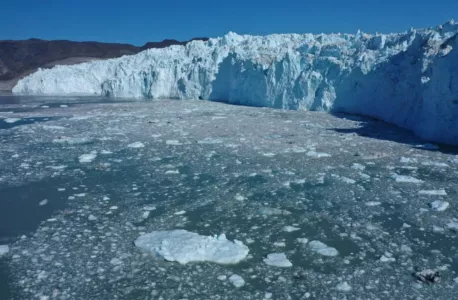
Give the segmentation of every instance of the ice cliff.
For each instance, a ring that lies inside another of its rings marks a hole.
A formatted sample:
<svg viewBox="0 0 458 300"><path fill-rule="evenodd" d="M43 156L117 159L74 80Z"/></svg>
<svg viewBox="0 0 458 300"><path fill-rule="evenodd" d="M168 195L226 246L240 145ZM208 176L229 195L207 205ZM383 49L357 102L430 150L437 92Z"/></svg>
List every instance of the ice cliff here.
<svg viewBox="0 0 458 300"><path fill-rule="evenodd" d="M232 33L205 42L195 41L185 46L174 46L163 49L151 49L132 56L71 66L58 66L48 70L40 70L19 82L12 92L19 94L93 94L114 97L141 97L150 98L203 99L245 105L292 109L338 111L372 116L411 130L424 139L458 145L458 25L451 21L443 25L428 29L414 30L398 34L380 34L370 35L359 32L355 34L289 34L262 36L239 35Z"/></svg>

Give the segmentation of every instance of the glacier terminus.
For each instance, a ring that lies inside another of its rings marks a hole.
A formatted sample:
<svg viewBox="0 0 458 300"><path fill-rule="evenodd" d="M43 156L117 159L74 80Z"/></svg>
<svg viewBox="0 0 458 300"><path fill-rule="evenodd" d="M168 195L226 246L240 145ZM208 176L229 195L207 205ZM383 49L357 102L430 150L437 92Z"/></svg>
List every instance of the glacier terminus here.
<svg viewBox="0 0 458 300"><path fill-rule="evenodd" d="M42 69L23 79L13 88L15 94L85 94L118 97L185 99L200 99L244 105L299 110L316 110L334 112L343 112L371 116L413 131L417 135L427 140L458 145L458 25L453 20L433 28L416 30L395 34L367 34L360 32L356 34L277 34L265 36L239 35L231 32L224 36L206 41L194 41L185 46L173 46L163 49L150 49L135 55L102 61L97 61L71 66L59 66L46 70Z"/></svg>

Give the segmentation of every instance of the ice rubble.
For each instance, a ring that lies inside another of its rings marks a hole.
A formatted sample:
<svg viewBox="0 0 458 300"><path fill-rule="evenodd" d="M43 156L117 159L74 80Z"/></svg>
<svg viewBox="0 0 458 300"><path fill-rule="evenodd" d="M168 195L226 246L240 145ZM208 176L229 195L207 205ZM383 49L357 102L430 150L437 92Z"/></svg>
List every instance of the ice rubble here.
<svg viewBox="0 0 458 300"><path fill-rule="evenodd" d="M378 34L372 35L359 32L355 34L277 34L266 36L239 35L231 32L222 37L211 39L207 42L195 41L183 46L147 50L136 55L69 66L57 66L52 69L40 70L18 82L12 92L19 94L78 94L82 93L119 97L171 98L178 99L205 99L245 105L293 109L339 111L372 116L412 130L422 138L458 145L458 26L453 20L434 28L414 30L397 34Z"/></svg>
<svg viewBox="0 0 458 300"><path fill-rule="evenodd" d="M249 249L241 242L236 240L233 242L227 240L224 234L215 237L207 236L202 236L198 234L184 230L174 230L172 231L154 231L150 233L142 235L135 241L135 245L142 250L156 254L168 261L176 261L182 264L186 264L190 262L212 262L222 264L235 264L243 260L248 255Z"/></svg>

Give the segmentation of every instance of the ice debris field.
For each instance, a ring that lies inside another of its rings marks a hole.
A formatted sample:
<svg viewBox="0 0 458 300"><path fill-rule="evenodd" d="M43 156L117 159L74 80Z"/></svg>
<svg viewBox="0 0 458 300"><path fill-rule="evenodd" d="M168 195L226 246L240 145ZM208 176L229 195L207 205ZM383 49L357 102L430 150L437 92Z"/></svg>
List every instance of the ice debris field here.
<svg viewBox="0 0 458 300"><path fill-rule="evenodd" d="M414 29L400 34L367 34L360 32L356 34L280 34L265 36L253 36L230 33L220 38L213 38L206 42L194 41L185 46L174 46L163 49L151 49L132 56L71 66L58 66L49 70L41 70L23 79L14 87L13 92L19 94L85 94L115 97L135 97L175 99L201 99L245 105L301 110L321 110L333 112L344 112L374 117L411 130L420 137L432 141L458 145L458 24L452 21L442 25L427 29Z"/></svg>
<svg viewBox="0 0 458 300"><path fill-rule="evenodd" d="M112 101L73 97L0 97L4 101L0 113L0 299L95 299L99 300L190 299L431 299L446 300L455 299L458 292L458 204L458 152L455 148L427 143L407 131L374 119L326 113L253 108L200 101Z"/></svg>

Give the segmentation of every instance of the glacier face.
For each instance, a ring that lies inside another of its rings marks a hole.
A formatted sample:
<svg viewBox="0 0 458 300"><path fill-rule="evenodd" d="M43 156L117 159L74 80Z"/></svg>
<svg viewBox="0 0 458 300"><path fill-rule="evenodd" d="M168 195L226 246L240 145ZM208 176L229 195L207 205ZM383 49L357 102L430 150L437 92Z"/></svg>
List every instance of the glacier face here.
<svg viewBox="0 0 458 300"><path fill-rule="evenodd" d="M368 35L360 32L356 34L287 34L263 36L238 35L230 33L220 38L211 39L207 42L195 41L185 46L174 46L163 49L150 49L136 55L69 66L58 66L48 70L41 70L21 80L12 91L18 94L86 94L116 97L132 97L186 99L203 99L234 104L291 109L318 110L353 113L375 117L411 130L424 139L458 145L458 25L451 21L435 28L408 31L404 33Z"/></svg>

